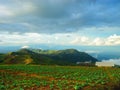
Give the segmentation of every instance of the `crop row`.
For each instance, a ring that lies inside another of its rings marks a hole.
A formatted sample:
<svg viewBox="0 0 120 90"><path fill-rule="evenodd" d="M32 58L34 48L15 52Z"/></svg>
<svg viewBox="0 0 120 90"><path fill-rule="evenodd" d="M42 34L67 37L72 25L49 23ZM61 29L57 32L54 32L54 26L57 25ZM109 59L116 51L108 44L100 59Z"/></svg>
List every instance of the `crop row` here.
<svg viewBox="0 0 120 90"><path fill-rule="evenodd" d="M53 90L76 90L83 89L87 87L96 88L99 86L101 88L105 87L109 85L116 85L120 83L120 69L118 68L104 68L90 67L86 67L68 66L47 66L23 65L2 65L1 64L0 69L4 71L0 72L0 90L3 90L3 88L7 90L12 89L17 90L18 88L22 90L28 90L31 88L40 88L44 90L45 88ZM26 75L22 75L19 73L26 73ZM15 73L10 73L12 72L16 72L17 74L16 76ZM111 87L112 86L107 87L110 89Z"/></svg>

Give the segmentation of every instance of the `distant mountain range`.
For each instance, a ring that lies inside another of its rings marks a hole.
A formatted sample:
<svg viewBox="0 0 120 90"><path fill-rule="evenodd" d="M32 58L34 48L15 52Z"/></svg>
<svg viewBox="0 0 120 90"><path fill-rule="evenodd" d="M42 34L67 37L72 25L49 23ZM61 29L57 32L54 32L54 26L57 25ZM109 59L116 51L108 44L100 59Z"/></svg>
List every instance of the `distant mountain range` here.
<svg viewBox="0 0 120 90"><path fill-rule="evenodd" d="M93 63L94 63L98 60L97 59L84 52L80 52L74 49L58 50L49 50L33 49L21 49L18 51L14 52L10 52L6 54L0 54L0 63L3 64L34 64L49 65L75 65L77 61L78 62L82 62L90 61Z"/></svg>
<svg viewBox="0 0 120 90"><path fill-rule="evenodd" d="M38 49L38 48L46 50L46 49L53 50L53 49L56 50L61 50L65 49L74 48L78 50L79 51L85 52L101 61L104 60L115 59L119 59L120 57L120 52L119 48L118 50L119 46L112 46L106 47L100 46L102 47L98 46L100 47L88 46L71 46L67 45L69 46L54 45L38 44L40 45L30 45L30 48ZM21 49L21 47L24 47L22 46L0 46L0 53L2 53L15 52Z"/></svg>

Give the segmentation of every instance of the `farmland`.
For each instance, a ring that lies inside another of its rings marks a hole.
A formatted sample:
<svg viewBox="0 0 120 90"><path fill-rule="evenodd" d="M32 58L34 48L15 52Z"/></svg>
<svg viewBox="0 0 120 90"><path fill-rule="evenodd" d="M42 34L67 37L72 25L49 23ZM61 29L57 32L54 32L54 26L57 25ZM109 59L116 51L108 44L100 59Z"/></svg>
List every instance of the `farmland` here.
<svg viewBox="0 0 120 90"><path fill-rule="evenodd" d="M52 66L34 65L1 65L0 68L0 90L116 90L120 88L120 68L104 67L99 68L97 67L89 67L71 66Z"/></svg>

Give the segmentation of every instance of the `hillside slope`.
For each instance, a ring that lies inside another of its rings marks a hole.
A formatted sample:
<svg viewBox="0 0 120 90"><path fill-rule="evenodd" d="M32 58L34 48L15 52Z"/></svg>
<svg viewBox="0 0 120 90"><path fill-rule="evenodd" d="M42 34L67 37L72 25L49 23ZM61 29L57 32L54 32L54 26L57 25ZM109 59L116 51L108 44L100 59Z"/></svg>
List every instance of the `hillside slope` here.
<svg viewBox="0 0 120 90"><path fill-rule="evenodd" d="M52 64L56 65L54 64L59 65L75 65L77 61L78 62L82 62L89 61L93 62L93 63L97 61L98 60L94 58L86 53L82 52L80 52L74 49L58 50L48 50L32 49L22 49L16 52L14 52L8 53L4 55L0 55L0 59L1 63L10 64L34 64L49 65L54 65Z"/></svg>

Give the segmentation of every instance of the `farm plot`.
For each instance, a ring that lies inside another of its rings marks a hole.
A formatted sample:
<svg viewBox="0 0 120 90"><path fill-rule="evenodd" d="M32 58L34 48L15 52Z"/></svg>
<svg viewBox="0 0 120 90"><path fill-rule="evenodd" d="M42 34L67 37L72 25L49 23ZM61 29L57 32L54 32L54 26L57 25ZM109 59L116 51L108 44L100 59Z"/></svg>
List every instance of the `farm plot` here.
<svg viewBox="0 0 120 90"><path fill-rule="evenodd" d="M0 68L0 90L115 90L120 89L120 68L105 68L91 67L87 67L69 66L51 66L33 65L1 65Z"/></svg>

